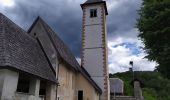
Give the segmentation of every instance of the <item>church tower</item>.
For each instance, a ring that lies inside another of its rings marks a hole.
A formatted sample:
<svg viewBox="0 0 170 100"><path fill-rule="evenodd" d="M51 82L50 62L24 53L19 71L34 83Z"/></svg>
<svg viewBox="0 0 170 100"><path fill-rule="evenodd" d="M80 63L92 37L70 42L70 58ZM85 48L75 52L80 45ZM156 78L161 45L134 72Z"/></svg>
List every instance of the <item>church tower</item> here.
<svg viewBox="0 0 170 100"><path fill-rule="evenodd" d="M81 4L82 10L83 10L82 31L82 48L81 55L82 67L84 67L88 72L92 78L98 85L102 90L103 92L100 98L102 100L108 100L110 99L109 95L110 93L109 84L108 67L107 62L108 58L107 51L107 40L106 21L106 15L108 15L107 9L106 2L102 0L87 0L85 3Z"/></svg>

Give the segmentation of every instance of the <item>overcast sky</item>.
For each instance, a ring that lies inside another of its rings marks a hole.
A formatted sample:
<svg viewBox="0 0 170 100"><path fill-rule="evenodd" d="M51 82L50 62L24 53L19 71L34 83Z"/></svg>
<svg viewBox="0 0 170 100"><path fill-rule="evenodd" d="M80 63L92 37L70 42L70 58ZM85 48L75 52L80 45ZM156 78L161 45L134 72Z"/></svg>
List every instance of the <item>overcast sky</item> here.
<svg viewBox="0 0 170 100"><path fill-rule="evenodd" d="M80 4L86 1L84 0L0 0L0 12L7 16L9 18L25 30L29 30L28 29L36 18L37 16L41 16L52 28L63 40L69 47L79 62L80 60L80 52L81 42L82 12ZM108 46L109 54L108 52L109 63L108 61L109 68L109 72L112 73L127 71L129 68L129 61L134 61L134 70L154 70L156 64L155 62L151 62L144 58L146 56L145 52L140 48L144 46L137 36L139 33L135 27L136 23L136 19L139 17L137 12L140 8L142 0L106 0L109 14L107 17L108 42Z"/></svg>

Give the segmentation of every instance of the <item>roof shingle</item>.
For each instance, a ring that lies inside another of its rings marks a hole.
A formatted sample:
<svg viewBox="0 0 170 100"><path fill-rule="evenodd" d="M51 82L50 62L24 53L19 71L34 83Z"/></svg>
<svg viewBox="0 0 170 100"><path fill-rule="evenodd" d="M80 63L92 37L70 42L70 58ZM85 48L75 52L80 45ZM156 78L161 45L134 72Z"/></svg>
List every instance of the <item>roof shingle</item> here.
<svg viewBox="0 0 170 100"><path fill-rule="evenodd" d="M14 23L12 21L2 14L0 14L0 68L5 68L9 69L11 68L16 70L25 72L43 79L48 80L52 82L57 82L56 79L55 74L51 69L41 49L39 44L38 44L37 40L28 35L26 32L17 25Z"/></svg>

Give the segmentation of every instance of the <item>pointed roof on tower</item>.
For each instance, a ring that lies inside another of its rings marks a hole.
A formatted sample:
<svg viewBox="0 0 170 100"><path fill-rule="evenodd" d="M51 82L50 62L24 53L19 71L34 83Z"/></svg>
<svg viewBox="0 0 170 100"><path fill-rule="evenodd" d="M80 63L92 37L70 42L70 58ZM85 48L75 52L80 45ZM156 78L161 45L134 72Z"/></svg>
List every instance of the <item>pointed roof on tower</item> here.
<svg viewBox="0 0 170 100"><path fill-rule="evenodd" d="M102 0L88 0L84 3L94 3L104 1Z"/></svg>
<svg viewBox="0 0 170 100"><path fill-rule="evenodd" d="M87 0L85 3L81 4L82 10L84 6L91 5L100 4L104 4L105 10L106 15L108 15L107 4L106 6L106 1L100 0Z"/></svg>

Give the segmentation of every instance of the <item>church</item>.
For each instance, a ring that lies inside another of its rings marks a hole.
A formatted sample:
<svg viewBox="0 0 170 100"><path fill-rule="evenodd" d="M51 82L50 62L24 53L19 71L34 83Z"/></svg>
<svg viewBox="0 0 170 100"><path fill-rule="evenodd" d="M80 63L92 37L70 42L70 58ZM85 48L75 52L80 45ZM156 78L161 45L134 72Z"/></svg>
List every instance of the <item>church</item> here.
<svg viewBox="0 0 170 100"><path fill-rule="evenodd" d="M107 44L107 38L106 17L108 14L106 2L102 0L87 0L86 2L80 5L83 13L82 18L82 38L81 61L81 65L79 64L70 50L67 46L46 22L40 17L35 20L27 32L24 30L4 15L0 13L0 100L110 100L110 89L109 81L108 68L107 61L108 63Z"/></svg>

